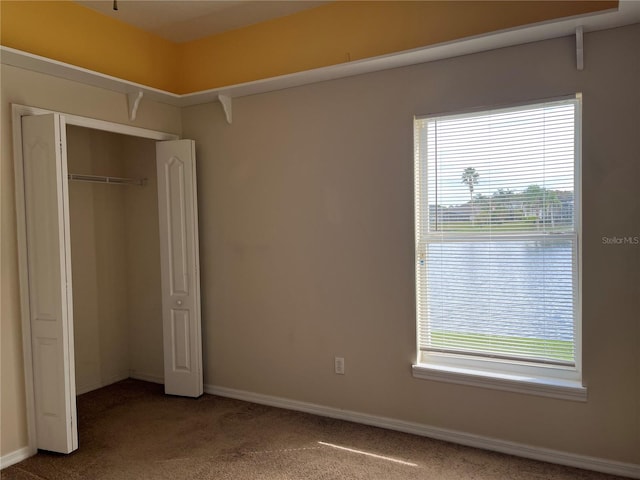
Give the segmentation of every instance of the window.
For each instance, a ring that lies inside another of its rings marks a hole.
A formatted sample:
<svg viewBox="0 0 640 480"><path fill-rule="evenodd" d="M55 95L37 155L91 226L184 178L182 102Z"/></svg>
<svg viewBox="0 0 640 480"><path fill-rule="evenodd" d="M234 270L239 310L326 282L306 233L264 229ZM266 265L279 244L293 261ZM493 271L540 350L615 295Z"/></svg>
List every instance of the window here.
<svg viewBox="0 0 640 480"><path fill-rule="evenodd" d="M579 258L580 208L579 181L580 97L514 107L451 115L416 117L415 122L415 185L416 277L418 357L413 375L425 378L484 385L488 382L497 388L578 399L586 399L586 391L580 383L580 357Z"/></svg>

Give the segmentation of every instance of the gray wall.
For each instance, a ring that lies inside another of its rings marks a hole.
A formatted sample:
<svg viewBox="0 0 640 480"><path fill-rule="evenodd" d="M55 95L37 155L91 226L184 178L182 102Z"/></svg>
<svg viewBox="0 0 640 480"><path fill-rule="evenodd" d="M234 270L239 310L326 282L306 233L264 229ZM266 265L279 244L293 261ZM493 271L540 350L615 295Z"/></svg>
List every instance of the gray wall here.
<svg viewBox="0 0 640 480"><path fill-rule="evenodd" d="M155 141L86 128L67 126L67 146L68 168L71 173L148 179L144 186L127 186L73 181L69 182L70 228L71 237L76 391L81 394L129 377L131 373L161 382L163 377L162 311L157 183L156 178Z"/></svg>
<svg viewBox="0 0 640 480"><path fill-rule="evenodd" d="M74 181L69 181L69 204L72 268L74 348L76 388L78 395L128 377L130 360L130 351L128 330L126 238L125 219L126 212L125 189L130 187ZM120 177L125 177L120 136L106 132L69 126L67 130L67 155L69 172L79 174L109 175Z"/></svg>
<svg viewBox="0 0 640 480"><path fill-rule="evenodd" d="M640 235L639 155L640 75L639 63L640 25L585 35L585 71L576 71L574 39L569 37L248 97L234 99L233 125L227 125L218 104L201 105L183 109L183 136L197 141L205 369L205 383L366 413L554 449L640 464L640 324L639 319L640 247L602 245L601 236ZM416 379L410 374L415 355L413 207L413 115L454 111L561 96L579 91L584 93L583 139L584 239L583 248L584 378L589 390L588 402L582 403ZM345 356L346 376L333 374L333 356Z"/></svg>

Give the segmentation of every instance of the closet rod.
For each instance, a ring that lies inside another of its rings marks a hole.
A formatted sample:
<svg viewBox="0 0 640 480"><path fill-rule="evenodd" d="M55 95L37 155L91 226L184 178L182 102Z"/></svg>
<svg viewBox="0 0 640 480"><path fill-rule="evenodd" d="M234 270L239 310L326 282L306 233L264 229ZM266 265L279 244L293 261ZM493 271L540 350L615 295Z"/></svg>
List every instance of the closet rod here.
<svg viewBox="0 0 640 480"><path fill-rule="evenodd" d="M132 185L143 186L147 183L147 178L139 179L123 178L119 177L103 176L94 175L76 174L69 174L68 177L69 180L83 181L87 182L102 183L116 184L125 185Z"/></svg>

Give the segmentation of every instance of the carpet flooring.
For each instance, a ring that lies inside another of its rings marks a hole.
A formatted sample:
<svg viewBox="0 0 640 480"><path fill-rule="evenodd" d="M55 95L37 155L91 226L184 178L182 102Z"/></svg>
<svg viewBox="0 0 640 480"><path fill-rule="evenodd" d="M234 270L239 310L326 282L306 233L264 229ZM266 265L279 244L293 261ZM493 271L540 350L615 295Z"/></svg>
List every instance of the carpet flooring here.
<svg viewBox="0 0 640 480"><path fill-rule="evenodd" d="M613 480L619 477L509 456L402 433L205 394L197 400L163 395L163 386L134 380L126 380L78 397L79 450L67 456L43 452L0 472L1 480L125 480L191 479L196 480L295 480L363 479L372 480L497 480Z"/></svg>

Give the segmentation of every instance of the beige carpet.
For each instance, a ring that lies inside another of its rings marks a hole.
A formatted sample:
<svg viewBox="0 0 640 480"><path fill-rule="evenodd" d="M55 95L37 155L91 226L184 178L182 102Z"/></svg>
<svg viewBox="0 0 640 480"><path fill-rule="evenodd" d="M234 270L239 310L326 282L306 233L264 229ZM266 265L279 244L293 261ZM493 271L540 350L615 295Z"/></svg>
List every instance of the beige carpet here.
<svg viewBox="0 0 640 480"><path fill-rule="evenodd" d="M69 456L41 453L2 471L1 480L142 479L247 479L264 480L325 479L410 480L414 479L455 480L533 479L538 480L610 480L618 477L518 458L377 428L208 395L194 400L163 395L162 386L133 380L127 380L78 397L79 433L80 449Z"/></svg>

